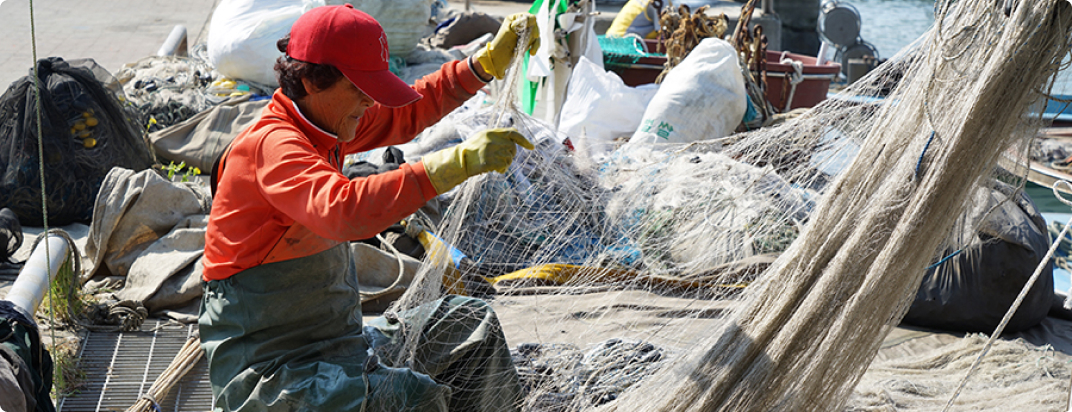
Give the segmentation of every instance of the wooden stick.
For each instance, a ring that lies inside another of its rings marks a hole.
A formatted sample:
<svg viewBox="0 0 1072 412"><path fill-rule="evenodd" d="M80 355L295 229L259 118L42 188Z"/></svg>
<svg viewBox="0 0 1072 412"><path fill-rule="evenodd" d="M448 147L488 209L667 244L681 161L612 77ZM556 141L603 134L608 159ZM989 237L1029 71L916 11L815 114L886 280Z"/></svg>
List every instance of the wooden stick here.
<svg viewBox="0 0 1072 412"><path fill-rule="evenodd" d="M156 380L147 392L138 399L135 404L126 410L126 412L149 412L154 410L153 404L166 397L171 388L181 380L197 363L201 358L203 353L198 336L191 336L176 356L165 370Z"/></svg>

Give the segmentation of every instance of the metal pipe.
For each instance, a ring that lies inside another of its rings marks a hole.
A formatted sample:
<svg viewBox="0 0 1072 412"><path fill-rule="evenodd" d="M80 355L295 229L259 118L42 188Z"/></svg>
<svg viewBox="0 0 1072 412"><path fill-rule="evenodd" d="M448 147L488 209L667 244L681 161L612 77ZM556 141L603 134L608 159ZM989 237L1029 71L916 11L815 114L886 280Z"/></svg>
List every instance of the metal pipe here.
<svg viewBox="0 0 1072 412"><path fill-rule="evenodd" d="M176 25L170 33L168 37L158 50L156 54L158 56L177 56L184 57L188 56L187 31L183 25Z"/></svg>
<svg viewBox="0 0 1072 412"><path fill-rule="evenodd" d="M45 241L38 243L5 298L31 318L35 313L50 285L50 279L54 278L68 256L68 242L61 236L49 234Z"/></svg>

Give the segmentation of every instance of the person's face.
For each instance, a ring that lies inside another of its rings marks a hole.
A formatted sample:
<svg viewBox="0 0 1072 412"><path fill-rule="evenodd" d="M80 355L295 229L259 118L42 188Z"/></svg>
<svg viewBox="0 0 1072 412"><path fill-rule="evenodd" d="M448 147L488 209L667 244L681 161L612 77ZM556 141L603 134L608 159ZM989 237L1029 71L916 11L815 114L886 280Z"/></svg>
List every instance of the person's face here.
<svg viewBox="0 0 1072 412"><path fill-rule="evenodd" d="M338 81L326 89L316 89L314 85L307 80L303 79L303 83L308 93L298 104L304 115L317 126L329 132L336 134L340 142L348 142L355 138L358 121L367 109L376 103L372 99L360 90L344 77L340 77Z"/></svg>

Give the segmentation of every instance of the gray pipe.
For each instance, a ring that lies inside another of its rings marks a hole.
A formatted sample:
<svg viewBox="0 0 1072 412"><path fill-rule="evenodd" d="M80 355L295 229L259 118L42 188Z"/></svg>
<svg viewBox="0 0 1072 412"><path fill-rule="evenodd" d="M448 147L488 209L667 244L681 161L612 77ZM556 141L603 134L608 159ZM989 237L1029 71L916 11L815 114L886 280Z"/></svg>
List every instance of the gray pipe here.
<svg viewBox="0 0 1072 412"><path fill-rule="evenodd" d="M187 29L182 25L176 25L170 33L168 37L157 52L156 56L175 56L186 57L188 56L187 35Z"/></svg>

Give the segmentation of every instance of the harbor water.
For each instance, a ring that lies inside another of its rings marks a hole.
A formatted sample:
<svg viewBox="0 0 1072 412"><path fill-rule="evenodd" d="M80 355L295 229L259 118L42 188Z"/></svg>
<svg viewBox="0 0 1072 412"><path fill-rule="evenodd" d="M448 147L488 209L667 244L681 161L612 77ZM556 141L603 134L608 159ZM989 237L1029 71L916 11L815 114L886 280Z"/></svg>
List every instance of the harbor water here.
<svg viewBox="0 0 1072 412"><path fill-rule="evenodd" d="M909 45L927 31L934 22L934 8L935 2L931 0L850 0L845 2L856 8L861 17L861 23L860 36L862 40L873 45L877 50L880 58L890 58L903 48Z"/></svg>

